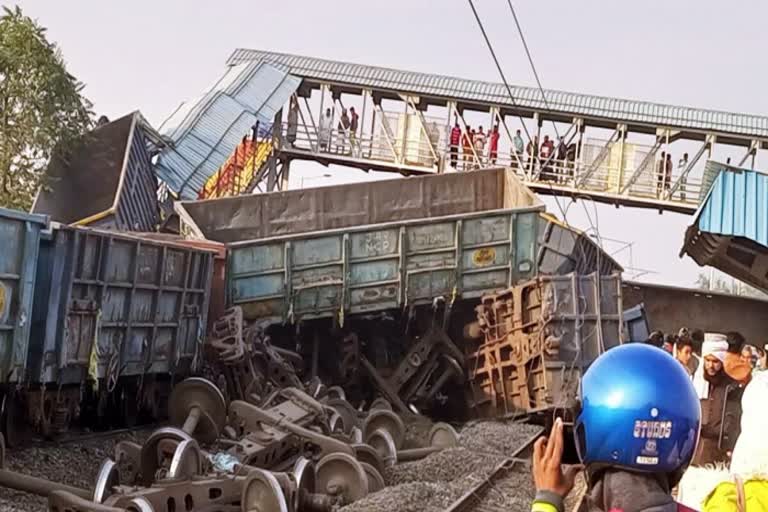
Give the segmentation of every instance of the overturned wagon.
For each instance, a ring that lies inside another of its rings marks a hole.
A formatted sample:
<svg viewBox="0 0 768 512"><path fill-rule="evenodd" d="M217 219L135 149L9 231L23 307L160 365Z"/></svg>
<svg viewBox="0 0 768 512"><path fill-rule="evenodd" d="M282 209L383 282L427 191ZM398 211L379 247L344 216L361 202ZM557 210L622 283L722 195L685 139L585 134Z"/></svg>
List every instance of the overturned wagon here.
<svg viewBox="0 0 768 512"><path fill-rule="evenodd" d="M364 183L178 204L183 229L189 235L225 242L229 245L228 302L242 306L247 318L267 318L287 320L368 312L421 304L431 304L435 298L473 298L543 274L586 273L597 271L608 274L621 268L584 235L543 213L544 204L507 169L495 169L470 173Z"/></svg>
<svg viewBox="0 0 768 512"><path fill-rule="evenodd" d="M622 342L622 315L621 282L619 275L573 274L559 276L542 276L500 292L484 296L476 308L477 320L465 330L472 341L466 341L468 380L468 406L481 416L505 416L521 412L540 413L555 409L566 413L574 409L582 373L602 352Z"/></svg>
<svg viewBox="0 0 768 512"><path fill-rule="evenodd" d="M446 395L463 389L467 376L465 325L474 321L479 298L542 275L582 274L595 273L609 275L621 268L586 236L548 216L538 198L508 169L491 170L365 183L178 204L182 228L187 235L217 240L228 244L227 303L240 307L246 320L272 323L271 339L303 352L310 371L360 391L360 399L374 399L359 382L366 379L398 409L429 408L449 402Z"/></svg>

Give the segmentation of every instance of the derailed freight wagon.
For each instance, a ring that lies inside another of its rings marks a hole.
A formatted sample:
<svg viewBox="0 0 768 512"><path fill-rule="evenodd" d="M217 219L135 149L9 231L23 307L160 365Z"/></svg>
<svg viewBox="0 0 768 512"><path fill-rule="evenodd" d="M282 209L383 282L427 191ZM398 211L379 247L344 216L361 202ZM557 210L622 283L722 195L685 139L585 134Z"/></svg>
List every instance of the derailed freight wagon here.
<svg viewBox="0 0 768 512"><path fill-rule="evenodd" d="M18 211L0 208L0 382L5 388L23 383L27 361L27 353L41 232L47 227L48 221L45 216L30 214Z"/></svg>
<svg viewBox="0 0 768 512"><path fill-rule="evenodd" d="M547 413L554 409L567 417L576 404L582 373L601 353L621 343L622 321L621 280L619 274L603 275L596 272L588 275L577 274L541 276L502 291L484 296L476 309L477 321L468 326L465 346L468 379L467 400L469 408L480 416L514 415L524 411L530 414Z"/></svg>
<svg viewBox="0 0 768 512"><path fill-rule="evenodd" d="M12 443L29 427L28 422L45 434L63 431L79 416L85 416L90 426L106 420L119 424L135 421L139 411L161 417L173 381L188 376L199 362L199 350L206 323L214 252L113 232L55 225L38 240L39 245L25 262L35 268L34 298L26 320L28 327L23 377L19 377L17 391L6 387L5 405L6 431Z"/></svg>
<svg viewBox="0 0 768 512"><path fill-rule="evenodd" d="M587 237L545 214L541 201L508 169L495 169L476 172L373 182L177 204L184 233L228 243L228 304L241 307L245 320L273 322L272 340L303 351L312 373L318 372L347 385L364 374L375 382L379 392L400 409L443 402L445 393L454 383L463 386L466 376L464 327L475 320L474 308L482 297L544 274L590 273L611 274L622 269Z"/></svg>

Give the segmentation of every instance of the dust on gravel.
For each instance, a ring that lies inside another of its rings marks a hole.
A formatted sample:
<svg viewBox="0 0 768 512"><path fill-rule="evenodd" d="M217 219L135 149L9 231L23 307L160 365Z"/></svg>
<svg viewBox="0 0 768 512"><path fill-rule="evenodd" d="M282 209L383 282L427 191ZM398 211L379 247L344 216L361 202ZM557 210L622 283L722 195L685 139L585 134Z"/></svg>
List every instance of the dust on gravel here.
<svg viewBox="0 0 768 512"><path fill-rule="evenodd" d="M135 432L58 444L48 443L17 449L9 449L6 454L5 468L14 471L65 484L90 490L93 488L98 470L104 459L114 456L114 447L117 442L125 440L137 442L143 442L152 430L141 430ZM33 495L0 486L0 511L37 512L47 510L47 498Z"/></svg>

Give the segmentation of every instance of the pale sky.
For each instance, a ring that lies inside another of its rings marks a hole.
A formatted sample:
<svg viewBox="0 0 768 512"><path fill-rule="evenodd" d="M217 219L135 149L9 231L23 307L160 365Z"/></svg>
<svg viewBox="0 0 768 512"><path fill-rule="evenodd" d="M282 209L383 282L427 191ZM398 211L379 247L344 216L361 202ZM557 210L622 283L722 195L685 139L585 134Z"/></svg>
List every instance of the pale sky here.
<svg viewBox="0 0 768 512"><path fill-rule="evenodd" d="M207 2L195 0L133 0L126 2L95 0L23 0L2 5L17 4L49 30L49 38L59 44L72 73L86 84L85 92L97 113L113 118L138 109L157 127L181 102L201 94L224 70L225 61L236 47L246 47L499 82L499 78L466 0L285 0L281 2L226 0ZM755 114L768 113L762 57L768 45L768 2L693 0L626 2L552 0L548 2L528 0L514 2L545 88ZM600 205L576 203L568 209L567 221L576 227L598 231L603 238L632 242L632 262L627 248L616 254L620 263L652 271L641 279L691 287L701 269L689 259L678 259L685 228L694 219L689 216ZM510 83L536 85L505 0L475 0ZM309 163L292 167L294 181L312 176L321 184L326 168ZM364 173L332 169L335 181L365 179ZM546 199L550 211L561 216L555 201ZM622 245L606 242L608 252L619 250ZM584 210L594 219L591 227Z"/></svg>

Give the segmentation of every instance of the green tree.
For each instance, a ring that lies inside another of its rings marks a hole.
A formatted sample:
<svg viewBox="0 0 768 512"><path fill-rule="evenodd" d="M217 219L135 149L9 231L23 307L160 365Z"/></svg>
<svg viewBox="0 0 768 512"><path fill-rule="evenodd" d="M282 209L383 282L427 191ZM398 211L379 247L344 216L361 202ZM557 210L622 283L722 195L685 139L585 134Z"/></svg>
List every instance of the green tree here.
<svg viewBox="0 0 768 512"><path fill-rule="evenodd" d="M65 159L75 143L91 126L90 102L81 95L83 85L67 72L64 60L57 46L46 39L46 31L33 20L23 14L19 7L5 8L0 20L0 206L29 209L42 180L45 168L54 154Z"/></svg>

